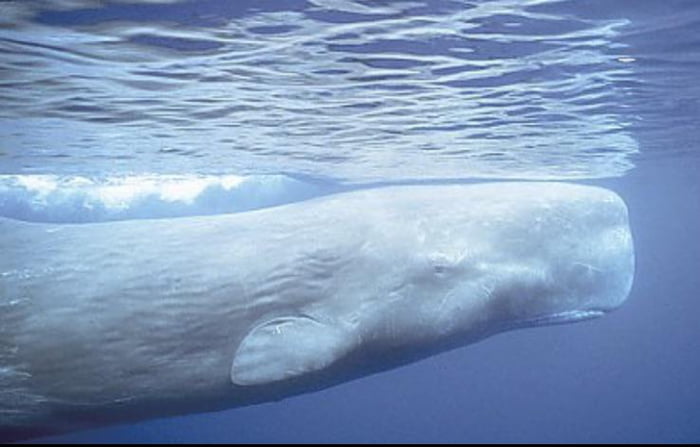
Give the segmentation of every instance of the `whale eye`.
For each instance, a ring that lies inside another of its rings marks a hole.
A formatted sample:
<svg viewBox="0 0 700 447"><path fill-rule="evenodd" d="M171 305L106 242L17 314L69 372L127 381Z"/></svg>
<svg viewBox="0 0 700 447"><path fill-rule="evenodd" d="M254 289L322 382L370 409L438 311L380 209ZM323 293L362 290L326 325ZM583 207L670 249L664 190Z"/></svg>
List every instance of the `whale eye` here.
<svg viewBox="0 0 700 447"><path fill-rule="evenodd" d="M457 260L444 253L440 253L438 254L434 254L429 257L429 267L432 271L433 275L439 278L443 278L452 274L459 265Z"/></svg>
<svg viewBox="0 0 700 447"><path fill-rule="evenodd" d="M435 264L433 267L434 273L441 276L447 271L447 267L445 265L441 264Z"/></svg>
<svg viewBox="0 0 700 447"><path fill-rule="evenodd" d="M453 267L451 263L443 256L432 258L431 262L433 274L438 277L443 277L449 273Z"/></svg>

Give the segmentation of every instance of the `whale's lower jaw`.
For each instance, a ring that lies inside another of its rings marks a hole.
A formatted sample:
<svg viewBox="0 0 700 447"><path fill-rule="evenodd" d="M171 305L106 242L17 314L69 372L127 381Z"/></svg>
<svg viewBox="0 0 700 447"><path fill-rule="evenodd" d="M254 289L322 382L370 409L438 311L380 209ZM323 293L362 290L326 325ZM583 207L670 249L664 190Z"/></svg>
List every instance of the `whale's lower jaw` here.
<svg viewBox="0 0 700 447"><path fill-rule="evenodd" d="M594 319L600 317L608 312L601 310L572 310L529 318L521 320L509 322L504 322L499 329L503 331L515 329L551 325L565 324Z"/></svg>

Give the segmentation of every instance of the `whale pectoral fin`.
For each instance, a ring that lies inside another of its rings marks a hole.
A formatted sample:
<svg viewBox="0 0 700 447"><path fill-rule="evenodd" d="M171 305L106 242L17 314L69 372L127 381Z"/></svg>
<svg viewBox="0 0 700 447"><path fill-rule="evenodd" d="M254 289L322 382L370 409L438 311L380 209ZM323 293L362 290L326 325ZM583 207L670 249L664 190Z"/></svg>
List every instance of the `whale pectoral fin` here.
<svg viewBox="0 0 700 447"><path fill-rule="evenodd" d="M350 345L348 335L343 329L322 323L306 316L278 318L261 324L248 333L239 346L232 363L231 380L235 385L258 385L292 378L325 368L346 353Z"/></svg>

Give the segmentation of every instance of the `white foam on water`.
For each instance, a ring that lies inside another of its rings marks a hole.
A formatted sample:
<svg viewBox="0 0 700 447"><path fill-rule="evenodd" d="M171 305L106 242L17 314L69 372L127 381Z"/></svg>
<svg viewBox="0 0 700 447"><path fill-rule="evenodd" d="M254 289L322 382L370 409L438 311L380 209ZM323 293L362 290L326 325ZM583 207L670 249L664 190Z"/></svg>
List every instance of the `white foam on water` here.
<svg viewBox="0 0 700 447"><path fill-rule="evenodd" d="M227 175L161 175L149 174L99 178L76 176L38 175L0 175L0 216L29 221L72 223L133 219L159 218L239 212L302 200L332 192L333 187L327 184L303 181L284 175L261 175L249 176Z"/></svg>

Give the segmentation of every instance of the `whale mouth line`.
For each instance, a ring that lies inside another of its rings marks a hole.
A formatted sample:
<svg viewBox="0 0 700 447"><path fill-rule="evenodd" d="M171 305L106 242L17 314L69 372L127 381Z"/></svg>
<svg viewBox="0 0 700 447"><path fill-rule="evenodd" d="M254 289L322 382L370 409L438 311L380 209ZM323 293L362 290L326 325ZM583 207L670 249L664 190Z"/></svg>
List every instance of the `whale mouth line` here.
<svg viewBox="0 0 700 447"><path fill-rule="evenodd" d="M604 311L596 309L589 310L577 310L561 312L527 319L522 321L523 324L528 326L533 325L543 325L562 324L593 319L605 315Z"/></svg>
<svg viewBox="0 0 700 447"><path fill-rule="evenodd" d="M606 312L599 309L590 309L588 310L577 310L560 312L552 314L543 315L515 321L505 325L508 330L512 329L551 325L564 324L597 318L603 316Z"/></svg>

